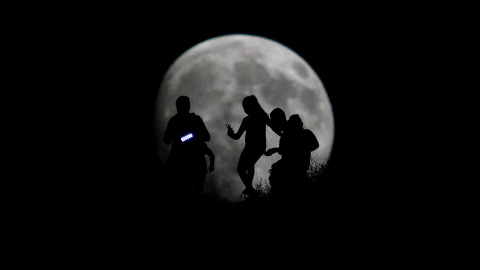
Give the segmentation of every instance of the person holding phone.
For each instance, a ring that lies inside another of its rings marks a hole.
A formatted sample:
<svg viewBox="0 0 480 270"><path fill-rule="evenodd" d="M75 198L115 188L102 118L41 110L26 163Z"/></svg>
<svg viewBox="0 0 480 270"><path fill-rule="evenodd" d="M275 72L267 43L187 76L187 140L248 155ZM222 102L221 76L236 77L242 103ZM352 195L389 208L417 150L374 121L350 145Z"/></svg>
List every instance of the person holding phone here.
<svg viewBox="0 0 480 270"><path fill-rule="evenodd" d="M251 196L255 196L259 194L253 187L253 181L256 163L265 152L266 146L266 127L269 122L269 117L260 105L257 99L253 94L244 98L242 104L244 110L247 115L242 121L237 133L227 123L227 135L234 140L238 140L245 132L245 146L240 156L237 167L237 171L241 180L245 186L245 190L241 193Z"/></svg>
<svg viewBox="0 0 480 270"><path fill-rule="evenodd" d="M165 167L167 171L167 184L174 188L173 192L181 197L187 196L189 198L197 198L203 193L207 170L205 155L207 153L211 158L210 167L213 171L213 162L210 154L214 155L207 146L206 142L210 141L210 135L201 117L194 113L190 113L190 99L186 96L181 96L176 99L177 114L170 119L164 133L163 142L168 145L172 146L168 157L165 163Z"/></svg>

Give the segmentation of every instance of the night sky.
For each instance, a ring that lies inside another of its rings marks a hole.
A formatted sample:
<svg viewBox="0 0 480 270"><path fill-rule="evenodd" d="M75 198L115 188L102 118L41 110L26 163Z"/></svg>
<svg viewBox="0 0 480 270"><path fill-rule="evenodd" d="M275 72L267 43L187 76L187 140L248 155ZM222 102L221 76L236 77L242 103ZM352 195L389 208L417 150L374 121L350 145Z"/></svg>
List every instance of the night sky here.
<svg viewBox="0 0 480 270"><path fill-rule="evenodd" d="M349 194L343 199L356 198L362 193L377 196L383 194L382 187L393 188L393 183L384 179L393 176L390 168L398 166L389 153L391 147L396 147L389 138L395 131L390 123L390 115L397 117L398 113L390 107L397 104L393 95L398 92L398 78L393 79L389 62L398 60L399 56L379 35L384 32L375 25L318 23L303 28L295 27L270 27L263 24L240 24L206 27L191 25L173 27L160 23L155 25L153 17L130 24L126 23L114 25L103 36L100 30L93 33L86 61L92 60L92 65L86 74L95 78L88 89L95 104L92 108L92 124L96 129L95 145L99 146L100 154L94 157L96 166L106 175L106 183L99 185L117 188L123 192L130 192L129 187L139 193L159 178L161 166L157 156L153 122L155 102L164 75L170 66L180 55L193 46L209 38L236 33L250 34L269 38L289 47L305 59L321 79L330 99L335 119L335 137L328 170L338 194ZM154 197L153 189L148 189Z"/></svg>
<svg viewBox="0 0 480 270"><path fill-rule="evenodd" d="M434 180L418 179L412 169L421 157L410 142L419 136L421 124L413 123L410 101L420 96L419 87L408 79L420 72L416 64L420 34L404 23L404 16L392 16L388 10L377 16L370 16L355 9L316 9L315 13L299 13L295 16L265 16L263 12L247 13L230 20L224 16L186 17L175 9L156 9L148 14L132 11L125 7L120 12L107 8L94 14L87 12L72 18L68 13L41 30L55 29L49 37L42 31L30 44L54 38L48 51L42 52L49 59L54 51L59 60L55 62L59 72L48 74L62 80L56 81L68 95L59 95L60 104L70 110L60 110L62 132L54 135L62 138L62 146L74 155L74 159L61 155L65 166L55 166L58 178L46 186L39 182L34 184L52 195L51 202L61 213L74 212L87 217L92 222L113 219L112 225L127 224L137 229L146 227L153 230L159 223L176 220L180 216L184 218L190 213L172 213L171 204L161 178L163 168L158 157L153 123L156 97L164 75L172 63L189 48L207 39L223 35L239 33L266 37L289 47L305 59L322 81L331 103L335 122L335 137L322 191L323 197L310 206L316 218L323 213L349 231L349 224L375 221L390 222L407 213L419 216L423 213L416 206L428 200L424 196ZM62 129L66 123L74 123L72 130ZM226 231L231 222L218 224ZM72 103L79 104L78 109L72 109ZM73 23L63 23L68 17Z"/></svg>

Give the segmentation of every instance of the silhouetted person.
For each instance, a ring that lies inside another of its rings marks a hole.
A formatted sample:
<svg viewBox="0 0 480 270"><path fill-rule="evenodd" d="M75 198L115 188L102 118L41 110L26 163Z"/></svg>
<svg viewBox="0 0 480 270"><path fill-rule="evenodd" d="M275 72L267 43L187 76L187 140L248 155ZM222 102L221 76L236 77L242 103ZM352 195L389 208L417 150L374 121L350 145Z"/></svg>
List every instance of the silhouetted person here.
<svg viewBox="0 0 480 270"><path fill-rule="evenodd" d="M310 163L311 153L319 147L318 141L313 133L309 130L303 128L303 123L298 115L296 114L290 117L281 136L279 147L278 149L271 149L266 152L266 155L277 152L283 157L277 164L272 165L272 173L271 178L272 192L274 192L275 186L278 192L283 194L288 191L294 192L299 190L301 184L306 178Z"/></svg>
<svg viewBox="0 0 480 270"><path fill-rule="evenodd" d="M292 181L293 185L300 183L306 176L310 164L311 152L317 149L319 145L315 135L309 130L303 128L303 123L298 115L296 114L289 118L285 132L280 141L279 153L288 165L289 169L288 175L297 180Z"/></svg>
<svg viewBox="0 0 480 270"><path fill-rule="evenodd" d="M242 181L246 188L242 193L252 196L258 195L257 191L253 187L253 180L255 171L254 166L259 159L264 154L266 147L266 126L269 121L269 117L268 116L258 102L257 98L252 95L244 98L242 105L244 110L247 115L242 121L237 133L236 134L230 126L228 126L227 135L237 141L245 131L246 132L245 139L245 146L240 156L237 168L237 171Z"/></svg>
<svg viewBox="0 0 480 270"><path fill-rule="evenodd" d="M281 177L282 175L282 171L285 167L283 164L285 160L281 159L273 164L272 165L270 172L269 182L271 187L272 193L277 193L286 188L285 180ZM287 125L287 119L284 111L280 108L275 108L270 114L270 127L277 135L281 137ZM270 156L279 151L279 147L275 148L268 149L265 153L266 156Z"/></svg>
<svg viewBox="0 0 480 270"><path fill-rule="evenodd" d="M177 114L170 119L164 134L163 141L166 145L171 145L171 149L169 155L165 164L168 171L169 184L174 188L173 192L180 193L177 195L187 195L191 197L198 197L203 192L207 168L205 157L209 152L213 155L204 142L210 141L210 135L201 117L189 112L190 108L190 102L188 97L181 96L176 100ZM213 163L211 163L211 168L213 168Z"/></svg>

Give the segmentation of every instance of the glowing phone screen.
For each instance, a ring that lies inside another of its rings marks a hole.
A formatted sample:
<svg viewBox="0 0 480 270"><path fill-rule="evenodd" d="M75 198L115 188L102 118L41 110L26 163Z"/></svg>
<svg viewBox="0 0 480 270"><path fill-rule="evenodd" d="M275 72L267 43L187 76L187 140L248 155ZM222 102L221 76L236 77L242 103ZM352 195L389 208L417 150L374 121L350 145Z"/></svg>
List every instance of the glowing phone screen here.
<svg viewBox="0 0 480 270"><path fill-rule="evenodd" d="M181 136L181 141L184 142L194 137L193 136L193 135L194 134L190 133L186 135L182 137Z"/></svg>

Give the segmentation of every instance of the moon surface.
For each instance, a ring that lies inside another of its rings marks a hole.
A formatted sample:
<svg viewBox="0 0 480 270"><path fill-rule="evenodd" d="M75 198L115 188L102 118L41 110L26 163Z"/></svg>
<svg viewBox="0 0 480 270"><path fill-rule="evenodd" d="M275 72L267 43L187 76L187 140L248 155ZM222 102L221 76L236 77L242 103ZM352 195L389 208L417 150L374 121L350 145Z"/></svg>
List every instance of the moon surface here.
<svg viewBox="0 0 480 270"><path fill-rule="evenodd" d="M190 97L191 108L189 111L201 116L211 135L211 141L206 143L215 154L215 172L207 173L205 193L233 202L240 200L244 186L236 171L238 160L245 144L245 134L238 141L228 138L226 124L230 124L236 132L243 118L247 116L242 107L242 100L249 95L255 95L263 108L268 114L275 108L279 107L285 111L287 119L294 114L299 114L305 129L310 129L318 139L320 147L312 153L312 157L322 163L328 160L331 152L334 136L334 120L331 105L326 91L319 77L303 58L287 47L275 41L257 36L237 34L217 37L203 41L183 53L168 69L162 81L155 106L155 128L160 161L165 162L171 147L162 143L162 138L169 119L176 114L175 100L182 95ZM255 166L254 186L257 184L268 185L269 170L272 164L282 158L277 153L269 157L263 155ZM279 137L267 126L267 148L278 147ZM208 165L210 160L206 157Z"/></svg>

